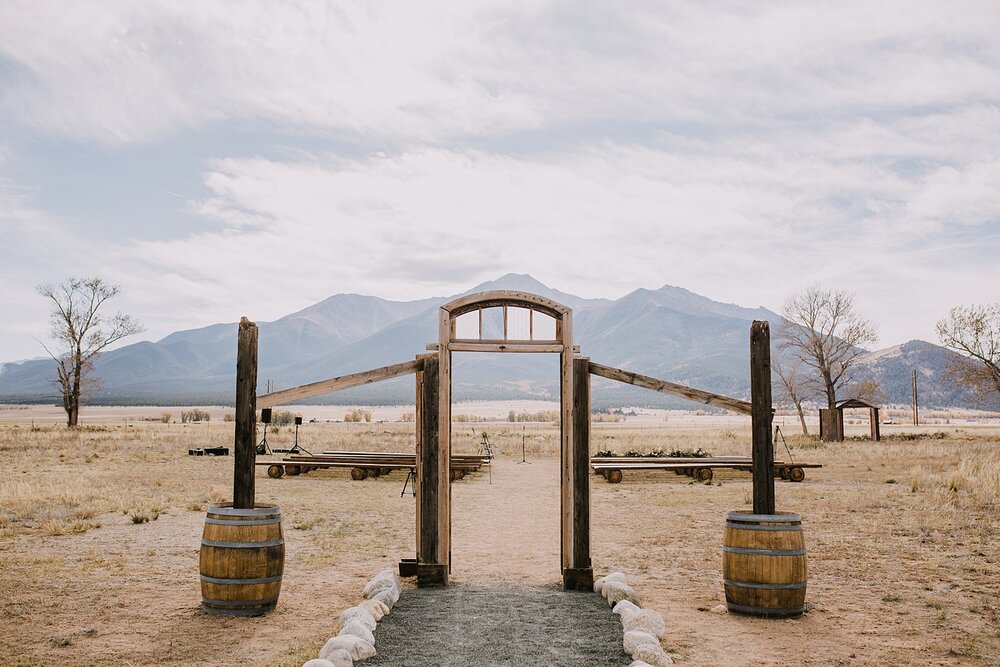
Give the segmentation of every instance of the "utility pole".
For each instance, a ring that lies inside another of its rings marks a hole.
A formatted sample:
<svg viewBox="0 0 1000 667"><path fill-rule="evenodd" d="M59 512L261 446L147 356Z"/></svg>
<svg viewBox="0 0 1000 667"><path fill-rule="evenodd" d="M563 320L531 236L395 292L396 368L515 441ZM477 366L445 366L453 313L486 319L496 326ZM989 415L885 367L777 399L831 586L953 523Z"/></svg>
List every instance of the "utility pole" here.
<svg viewBox="0 0 1000 667"><path fill-rule="evenodd" d="M911 404L913 419L913 425L919 425L919 409L918 404L917 381L917 373L916 369L913 369L911 379L911 392L912 396L911 400Z"/></svg>

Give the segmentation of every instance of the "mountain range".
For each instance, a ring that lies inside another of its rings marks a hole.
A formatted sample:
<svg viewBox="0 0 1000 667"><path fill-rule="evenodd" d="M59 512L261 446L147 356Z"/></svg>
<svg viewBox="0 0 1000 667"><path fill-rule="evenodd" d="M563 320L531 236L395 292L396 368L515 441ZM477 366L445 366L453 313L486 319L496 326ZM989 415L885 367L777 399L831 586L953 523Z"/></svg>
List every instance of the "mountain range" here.
<svg viewBox="0 0 1000 667"><path fill-rule="evenodd" d="M616 300L584 298L552 289L528 275L509 274L470 289L466 293L500 289L525 291L549 297L574 309L574 340L592 360L742 399L749 394L749 323L755 319L769 320L775 333L781 316L762 307L753 309L715 301L682 288L668 285L656 290L638 289ZM436 341L438 307L458 295L402 302L355 294L338 294L272 322L259 323L259 392L263 393L269 380L278 389L407 360L424 351L427 343ZM236 323L226 323L173 333L156 342L143 341L106 352L97 359L93 374L97 382L88 400L89 404L231 404L234 400ZM556 355L476 354L456 353L453 396L458 400L513 398L555 398L558 394L558 367ZM911 370L918 370L922 406L961 406L970 403L965 391L944 379L941 370L954 353L931 343L917 340L864 354L858 377L878 379L889 403L909 404ZM47 358L0 365L0 402L36 402L54 399L54 363ZM335 403L408 403L413 401L413 378L403 378L318 398ZM595 378L593 397L595 406L654 405L681 406L676 399Z"/></svg>

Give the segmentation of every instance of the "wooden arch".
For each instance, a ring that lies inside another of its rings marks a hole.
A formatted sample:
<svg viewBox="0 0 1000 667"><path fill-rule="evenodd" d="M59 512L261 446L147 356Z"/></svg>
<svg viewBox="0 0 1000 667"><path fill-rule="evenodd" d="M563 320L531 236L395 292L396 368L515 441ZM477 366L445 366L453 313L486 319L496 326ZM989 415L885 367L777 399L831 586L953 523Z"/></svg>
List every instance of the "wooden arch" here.
<svg viewBox="0 0 1000 667"><path fill-rule="evenodd" d="M452 353L458 351L491 352L547 352L560 354L561 562L565 588L590 589L594 578L590 555L590 375L594 375L751 415L753 435L753 505L755 514L774 514L773 450L771 441L770 340L768 322L754 322L750 330L751 402L744 401L617 368L592 363L572 344L572 310L540 295L514 291L493 291L460 297L439 307L439 342L428 345L429 352L409 361L333 378L257 396L257 326L244 317L238 327L234 475L234 508L254 508L255 426L257 408L286 404L317 395L415 373L416 378L417 506L415 514L419 586L447 585L451 561L451 521L450 446ZM491 308L504 310L503 338L485 339L480 325L478 338L456 338L456 321L462 315ZM529 310L529 323L536 312L556 319L553 339L535 339L530 323L528 338L510 338L505 316L509 307Z"/></svg>
<svg viewBox="0 0 1000 667"><path fill-rule="evenodd" d="M447 583L451 560L451 491L450 476L452 377L452 356L454 352L547 352L560 354L561 566L565 588L587 588L592 586L593 574L590 557L589 402L578 414L586 414L588 425L584 438L574 438L574 349L572 341L572 309L547 298L525 292L501 290L467 295L442 305L439 311L439 335L437 344L430 346L437 353L424 356L424 365L417 375L419 400L417 404L419 505L417 509L417 539L418 585L443 585ZM507 311L512 308L527 310L529 320L528 337L511 338ZM484 338L483 311L495 308L503 312L503 333L501 338ZM479 312L478 338L459 338L456 334L457 318L472 312ZM535 339L533 324L536 312L555 319L554 338Z"/></svg>

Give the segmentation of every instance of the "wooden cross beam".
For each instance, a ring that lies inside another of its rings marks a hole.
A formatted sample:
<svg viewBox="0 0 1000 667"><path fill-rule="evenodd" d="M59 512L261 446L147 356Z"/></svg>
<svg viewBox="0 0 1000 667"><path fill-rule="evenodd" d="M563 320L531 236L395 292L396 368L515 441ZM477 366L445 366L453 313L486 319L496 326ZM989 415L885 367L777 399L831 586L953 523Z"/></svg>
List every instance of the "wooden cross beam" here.
<svg viewBox="0 0 1000 667"><path fill-rule="evenodd" d="M257 407L261 408L282 405L314 396L390 379L417 372L423 362L422 358L351 374L311 383L262 395L257 396Z"/></svg>
<svg viewBox="0 0 1000 667"><path fill-rule="evenodd" d="M752 414L752 405L748 402L666 381L652 377L612 367L590 362L590 373L598 376L641 387L666 394L679 396L691 400L746 414Z"/></svg>

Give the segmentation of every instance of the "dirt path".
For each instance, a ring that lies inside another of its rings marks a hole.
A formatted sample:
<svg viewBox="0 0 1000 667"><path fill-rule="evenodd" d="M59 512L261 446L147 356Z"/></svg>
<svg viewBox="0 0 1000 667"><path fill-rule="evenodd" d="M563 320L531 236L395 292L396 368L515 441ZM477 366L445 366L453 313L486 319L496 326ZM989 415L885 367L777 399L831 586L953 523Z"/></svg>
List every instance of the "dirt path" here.
<svg viewBox="0 0 1000 667"><path fill-rule="evenodd" d="M560 667L628 665L632 660L622 651L622 628L602 597L592 593L573 593L551 588L531 588L519 587L489 588L457 585L444 589L408 589L389 615L380 623L376 632L377 656L364 664L403 667L486 665L508 666L537 665Z"/></svg>

